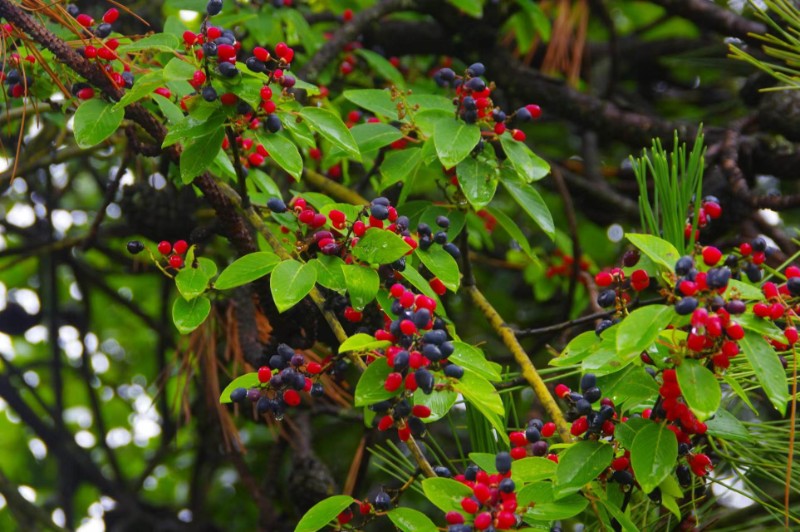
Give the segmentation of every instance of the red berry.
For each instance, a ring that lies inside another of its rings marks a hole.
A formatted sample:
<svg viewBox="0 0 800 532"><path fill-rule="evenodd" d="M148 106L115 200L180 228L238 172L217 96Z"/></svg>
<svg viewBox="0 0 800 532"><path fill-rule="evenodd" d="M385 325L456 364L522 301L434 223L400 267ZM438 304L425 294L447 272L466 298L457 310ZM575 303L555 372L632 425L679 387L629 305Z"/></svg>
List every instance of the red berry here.
<svg viewBox="0 0 800 532"><path fill-rule="evenodd" d="M744 335L744 331L741 325L737 323L731 323L725 330L728 336L733 340L738 340L742 339Z"/></svg>
<svg viewBox="0 0 800 532"><path fill-rule="evenodd" d="M525 133L521 130L515 129L517 130L513 130L512 135L512 137L514 140L522 142L526 139L526 137Z"/></svg>
<svg viewBox="0 0 800 532"><path fill-rule="evenodd" d="M606 287L610 285L613 281L613 277L610 272L604 271L596 274L595 279L595 283L600 287Z"/></svg>
<svg viewBox="0 0 800 532"><path fill-rule="evenodd" d="M619 457L612 461L611 467L616 471L620 471L624 470L628 468L630 464L630 460L627 457L623 456Z"/></svg>
<svg viewBox="0 0 800 532"><path fill-rule="evenodd" d="M306 365L306 372L312 375L314 375L318 374L322 371L322 367L321 364L311 361L313 362L308 362Z"/></svg>
<svg viewBox="0 0 800 532"><path fill-rule="evenodd" d="M417 328L413 321L409 320L403 320L400 324L400 328L403 334L407 335L411 335L417 333Z"/></svg>
<svg viewBox="0 0 800 532"><path fill-rule="evenodd" d="M283 42L280 42L276 44L275 48L275 52L278 57L283 58L285 57L290 49L287 45L287 44Z"/></svg>
<svg viewBox="0 0 800 532"><path fill-rule="evenodd" d="M265 48L261 47L255 47L253 51L253 55L260 61L265 62L269 60L270 56L269 52Z"/></svg>
<svg viewBox="0 0 800 532"><path fill-rule="evenodd" d="M162 241L158 244L157 248L159 252L163 255L168 255L172 250L172 245L167 241Z"/></svg>
<svg viewBox="0 0 800 532"><path fill-rule="evenodd" d="M705 264L709 266L713 266L718 263L722 256L722 252L717 248L713 246L707 246L703 248L702 253L703 259Z"/></svg>
<svg viewBox="0 0 800 532"><path fill-rule="evenodd" d="M637 291L641 291L645 289L649 286L650 282L649 276L646 271L640 269L634 271L631 275L631 279L632 287Z"/></svg>
<svg viewBox="0 0 800 532"><path fill-rule="evenodd" d="M178 255L173 255L169 257L169 263L170 267L177 269L183 267L184 263L184 261L182 257Z"/></svg>
<svg viewBox="0 0 800 532"><path fill-rule="evenodd" d="M235 105L239 100L238 96L233 93L225 93L220 96L220 101L223 105L230 106Z"/></svg>
<svg viewBox="0 0 800 532"><path fill-rule="evenodd" d="M526 438L524 433L517 431L518 432L513 432L509 434L510 441L513 446L518 447L524 446L528 444L527 438Z"/></svg>
<svg viewBox="0 0 800 532"><path fill-rule="evenodd" d="M473 514L477 512L479 508L479 503L470 497L466 497L462 499L461 504L462 509L469 514Z"/></svg>
<svg viewBox="0 0 800 532"><path fill-rule="evenodd" d="M397 372L391 372L387 377L384 383L384 387L386 391L393 392L399 389L400 386L403 382L403 375Z"/></svg>
<svg viewBox="0 0 800 532"><path fill-rule="evenodd" d="M424 419L430 417L431 413L431 408L426 405L415 405L412 409L412 414L417 417Z"/></svg>
<svg viewBox="0 0 800 532"><path fill-rule="evenodd" d="M437 278L433 278L429 283L430 287L437 295L442 296L446 293L447 289L443 282Z"/></svg>
<svg viewBox="0 0 800 532"><path fill-rule="evenodd" d="M703 209L708 216L712 219L717 219L721 216L722 212L722 208L718 203L710 202L705 202L703 205Z"/></svg>
<svg viewBox="0 0 800 532"><path fill-rule="evenodd" d="M271 379L272 375L271 369L267 366L263 366L258 369L257 375L260 383L267 383Z"/></svg>
<svg viewBox="0 0 800 532"><path fill-rule="evenodd" d="M554 435L556 431L556 426L554 422L549 422L544 424L540 432L543 437L550 437Z"/></svg>
<svg viewBox="0 0 800 532"><path fill-rule="evenodd" d="M797 342L798 338L798 332L796 328L791 326L784 329L784 335L788 341L789 345L793 345Z"/></svg>
<svg viewBox="0 0 800 532"><path fill-rule="evenodd" d="M409 373L406 377L404 383L404 388L408 391L413 392L418 389L418 385L416 381L415 373Z"/></svg>
<svg viewBox="0 0 800 532"><path fill-rule="evenodd" d="M348 508L341 512L337 517L337 521L340 525L344 525L351 521L354 516L352 511Z"/></svg>
<svg viewBox="0 0 800 532"><path fill-rule="evenodd" d="M115 8L111 8L104 14L102 18L105 23L112 24L118 19L119 15L119 11Z"/></svg>
<svg viewBox="0 0 800 532"><path fill-rule="evenodd" d="M379 431L383 431L387 430L394 425L394 420L391 415L387 415L380 419L377 427Z"/></svg>
<svg viewBox="0 0 800 532"><path fill-rule="evenodd" d="M352 20L353 16L353 10L348 8L344 10L342 17L344 22L348 22Z"/></svg>
<svg viewBox="0 0 800 532"><path fill-rule="evenodd" d="M93 88L89 87L85 87L77 91L76 95L79 99L83 100L87 100L93 98L95 93Z"/></svg>
<svg viewBox="0 0 800 532"><path fill-rule="evenodd" d="M539 106L535 104L529 104L524 107L530 112L532 119L536 119L540 117L542 112L540 106Z"/></svg>
<svg viewBox="0 0 800 532"><path fill-rule="evenodd" d="M76 17L76 21L82 26L85 27L89 27L93 25L94 23L94 19L90 16L86 14L80 14Z"/></svg>
<svg viewBox="0 0 800 532"><path fill-rule="evenodd" d="M405 292L405 288L402 284L398 283L395 283L395 284L391 286L390 291L391 296L395 298L398 298L402 296Z"/></svg>
<svg viewBox="0 0 800 532"><path fill-rule="evenodd" d="M179 240L174 243L173 248L174 252L178 254L185 254L188 249L188 243L184 240Z"/></svg>
<svg viewBox="0 0 800 532"><path fill-rule="evenodd" d="M362 501L359 505L359 513L362 515L366 515L370 514L372 509L372 505L367 501Z"/></svg>
<svg viewBox="0 0 800 532"><path fill-rule="evenodd" d="M248 155L248 161L252 167L257 167L263 164L265 160L264 156L259 153L255 152Z"/></svg>
<svg viewBox="0 0 800 532"><path fill-rule="evenodd" d="M299 393L293 389L288 389L283 392L283 399L286 404L293 407L299 405L301 400Z"/></svg>
<svg viewBox="0 0 800 532"><path fill-rule="evenodd" d="M563 399L567 395L570 393L570 388L563 384L558 384L555 389L555 392L556 396Z"/></svg>
<svg viewBox="0 0 800 532"><path fill-rule="evenodd" d="M527 449L524 445L519 447L515 447L510 450L509 453L514 460L518 460L527 457Z"/></svg>
<svg viewBox="0 0 800 532"><path fill-rule="evenodd" d="M476 516L474 523L476 529L481 530L485 530L491 525L492 521L492 514L488 512L483 512Z"/></svg>
<svg viewBox="0 0 800 532"><path fill-rule="evenodd" d="M361 322L363 316L362 313L349 306L344 309L344 318L353 323Z"/></svg>
<svg viewBox="0 0 800 532"><path fill-rule="evenodd" d="M447 523L452 525L463 524L464 522L464 518L462 514L456 511L448 511L445 517Z"/></svg>
<svg viewBox="0 0 800 532"><path fill-rule="evenodd" d="M580 436L588 430L588 422L585 416L577 419L573 422L570 431L573 436Z"/></svg>

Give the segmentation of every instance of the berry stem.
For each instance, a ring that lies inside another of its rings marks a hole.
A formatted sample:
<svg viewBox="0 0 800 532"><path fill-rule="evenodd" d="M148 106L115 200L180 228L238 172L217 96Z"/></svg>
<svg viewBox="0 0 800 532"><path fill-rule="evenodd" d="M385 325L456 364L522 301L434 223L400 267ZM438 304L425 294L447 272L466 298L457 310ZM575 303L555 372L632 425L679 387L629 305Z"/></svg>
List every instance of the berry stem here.
<svg viewBox="0 0 800 532"><path fill-rule="evenodd" d="M568 442L572 441L569 425L566 421L561 410L550 393L545 383L528 356L518 341L511 327L505 323L502 317L476 286L465 286L464 288L476 306L484 315L496 333L503 341L506 346L511 352L515 360L520 367L524 378L531 386L535 394L554 422L563 441Z"/></svg>
<svg viewBox="0 0 800 532"><path fill-rule="evenodd" d="M239 194L241 198L241 203L242 209L248 209L250 206L250 201L246 185L246 178L239 154L238 146L236 140L236 135L230 126L226 126L226 133L233 155L233 163L238 182Z"/></svg>
<svg viewBox="0 0 800 532"><path fill-rule="evenodd" d="M432 467L423 454L413 436L409 436L408 440L405 442L415 460L425 476L429 478L436 477L436 473L434 472Z"/></svg>

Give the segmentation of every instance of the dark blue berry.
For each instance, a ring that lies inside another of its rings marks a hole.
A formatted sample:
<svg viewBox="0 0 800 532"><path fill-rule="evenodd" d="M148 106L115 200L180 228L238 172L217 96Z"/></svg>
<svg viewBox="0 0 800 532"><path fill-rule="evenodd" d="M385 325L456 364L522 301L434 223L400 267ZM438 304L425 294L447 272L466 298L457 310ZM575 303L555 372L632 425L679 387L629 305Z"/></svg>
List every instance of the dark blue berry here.
<svg viewBox="0 0 800 532"><path fill-rule="evenodd" d="M606 289L601 291L597 297L597 304L601 307L605 308L610 307L614 305L616 301L616 291L613 289Z"/></svg>
<svg viewBox="0 0 800 532"><path fill-rule="evenodd" d="M693 297L688 296L682 299L675 304L675 311L680 315L688 315L692 313L696 309L698 305L698 301Z"/></svg>
<svg viewBox="0 0 800 532"><path fill-rule="evenodd" d="M582 378L580 384L580 388L584 392L590 388L596 387L597 383L595 374L591 373L586 373Z"/></svg>
<svg viewBox="0 0 800 532"><path fill-rule="evenodd" d="M424 368L420 368L415 371L415 379L418 386L420 390L422 390L424 394L429 395L432 393L435 382L434 376L431 372Z"/></svg>
<svg viewBox="0 0 800 532"><path fill-rule="evenodd" d="M452 477L452 473L449 468L442 466L434 466L433 470L437 477L450 478Z"/></svg>
<svg viewBox="0 0 800 532"><path fill-rule="evenodd" d="M210 16L214 16L220 13L223 7L223 0L209 0L206 7L206 13Z"/></svg>
<svg viewBox="0 0 800 532"><path fill-rule="evenodd" d="M443 249L455 259L459 259L461 255L460 250L456 244L450 242L443 245Z"/></svg>
<svg viewBox="0 0 800 532"><path fill-rule="evenodd" d="M242 401L246 399L247 395L247 389L242 387L238 387L233 390L230 395L231 401L237 403Z"/></svg>
<svg viewBox="0 0 800 532"><path fill-rule="evenodd" d="M467 69L467 74L472 77L481 76L485 74L485 65L479 62L471 64Z"/></svg>
<svg viewBox="0 0 800 532"><path fill-rule="evenodd" d="M279 198L273 197L268 200L267 205L269 209L273 212L278 213L282 213L287 211L287 207L283 200Z"/></svg>
<svg viewBox="0 0 800 532"><path fill-rule="evenodd" d="M444 369L444 374L449 377L458 379L462 378L464 374L464 370L461 366L454 364L448 364Z"/></svg>
<svg viewBox="0 0 800 532"><path fill-rule="evenodd" d="M218 66L219 73L224 76L230 78L236 77L239 72L235 65L229 62L221 62Z"/></svg>
<svg viewBox="0 0 800 532"><path fill-rule="evenodd" d="M499 483L498 487L501 492L506 493L512 493L515 489L515 485L514 481L510 478L505 478Z"/></svg>
<svg viewBox="0 0 800 532"><path fill-rule="evenodd" d="M511 456L508 452L502 451L496 454L495 461L495 466L497 470L500 474L504 474L510 471L512 462Z"/></svg>
<svg viewBox="0 0 800 532"><path fill-rule="evenodd" d="M688 274L690 270L694 267L694 262L691 256L682 256L676 263L675 268L675 272L679 275L684 275Z"/></svg>
<svg viewBox="0 0 800 532"><path fill-rule="evenodd" d="M137 254L144 250L145 246L142 242L135 240L127 242L127 251L132 254Z"/></svg>
<svg viewBox="0 0 800 532"><path fill-rule="evenodd" d="M525 436L528 442L533 443L538 442L541 438L541 433L536 427L530 426L525 429Z"/></svg>
<svg viewBox="0 0 800 532"><path fill-rule="evenodd" d="M282 126L281 120L277 114L271 114L267 116L265 123L265 128L272 133L275 133L281 130Z"/></svg>
<svg viewBox="0 0 800 532"><path fill-rule="evenodd" d="M388 207L384 205L378 204L373 204L370 208L370 212L371 216L378 220L386 220L389 215Z"/></svg>

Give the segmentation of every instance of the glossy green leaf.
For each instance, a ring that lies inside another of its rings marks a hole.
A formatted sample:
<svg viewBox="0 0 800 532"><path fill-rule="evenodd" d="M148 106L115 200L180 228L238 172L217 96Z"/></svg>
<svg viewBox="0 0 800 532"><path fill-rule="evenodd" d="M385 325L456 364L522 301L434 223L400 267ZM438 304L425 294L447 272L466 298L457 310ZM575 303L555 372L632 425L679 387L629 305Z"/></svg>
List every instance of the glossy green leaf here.
<svg viewBox="0 0 800 532"><path fill-rule="evenodd" d="M746 331L750 331L757 334L784 343L786 340L782 330L778 327L771 320L760 318L751 312L747 312L743 314L737 315L735 319Z"/></svg>
<svg viewBox="0 0 800 532"><path fill-rule="evenodd" d="M530 244L527 238L520 228L521 227L502 211L493 207L486 207L485 210L494 216L500 226L508 234L511 239L513 239L532 261L538 262L538 258L533 253L531 249Z"/></svg>
<svg viewBox="0 0 800 532"><path fill-rule="evenodd" d="M461 510L461 500L472 495L472 489L465 485L455 480L448 478L434 477L436 478L427 478L422 481L422 485L423 491L428 500L440 509L445 512L453 510Z"/></svg>
<svg viewBox="0 0 800 532"><path fill-rule="evenodd" d="M456 260L440 246L434 245L424 252L418 247L415 254L434 276L441 280L447 289L454 292L458 289L460 282L459 266Z"/></svg>
<svg viewBox="0 0 800 532"><path fill-rule="evenodd" d="M535 525L539 525L541 521L550 521L569 518L579 514L585 509L589 502L586 498L579 494L575 493L565 496L557 497L557 491L552 482L535 482L521 488L517 493L518 504L522 507L533 505L522 517L525 522Z"/></svg>
<svg viewBox="0 0 800 532"><path fill-rule="evenodd" d="M370 229L366 233L358 242L352 250L353 256L359 260L371 264L389 264L399 259L407 254L412 249L400 236L391 232L378 229Z"/></svg>
<svg viewBox="0 0 800 532"><path fill-rule="evenodd" d="M323 287L343 293L348 289L342 268L345 263L340 257L334 256L319 255L318 257L309 261L317 270L317 282Z"/></svg>
<svg viewBox="0 0 800 532"><path fill-rule="evenodd" d="M478 143L481 135L479 126L475 124L467 124L460 120L454 119L442 120L437 123L435 128L434 141L437 155L445 169L454 167L468 156Z"/></svg>
<svg viewBox="0 0 800 532"><path fill-rule="evenodd" d="M340 117L328 109L313 107L305 107L300 111L300 115L310 124L311 128L333 144L342 149L352 158L357 161L361 161L361 154L357 145L350 131L343 122Z"/></svg>
<svg viewBox="0 0 800 532"><path fill-rule="evenodd" d="M616 342L619 358L626 363L637 357L654 343L663 329L668 325L673 315L673 308L663 305L648 305L635 310L625 317L618 327L616 338Z"/></svg>
<svg viewBox="0 0 800 532"><path fill-rule="evenodd" d="M758 380L772 404L781 414L785 415L789 395L786 375L783 367L774 348L760 335L747 332L744 337L739 341L740 349L753 369Z"/></svg>
<svg viewBox="0 0 800 532"><path fill-rule="evenodd" d="M585 331L572 339L565 347L560 355L550 361L550 365L557 366L566 366L576 364L589 356L597 350L601 343L601 339L592 331Z"/></svg>
<svg viewBox="0 0 800 532"><path fill-rule="evenodd" d="M457 364L467 370L472 371L490 381L496 382L501 380L501 376L499 366L495 363L488 361L481 349L470 344L458 341L453 341L454 351L448 358L449 361Z"/></svg>
<svg viewBox="0 0 800 532"><path fill-rule="evenodd" d="M270 283L270 290L274 301L279 312L284 312L298 303L312 290L316 282L316 270L313 265L305 264L292 259L282 261L275 266L271 274Z"/></svg>
<svg viewBox="0 0 800 532"><path fill-rule="evenodd" d="M417 168L422 158L422 150L419 148L405 148L407 149L389 151L386 155L383 163L380 167L381 178L380 189L383 190L394 184L404 180L407 176Z"/></svg>
<svg viewBox="0 0 800 532"><path fill-rule="evenodd" d="M715 413L719 407L722 395L720 385L712 372L697 360L686 358L677 369L677 379L684 399L691 410L700 421L705 421Z"/></svg>
<svg viewBox="0 0 800 532"><path fill-rule="evenodd" d="M173 305L172 312L173 321L176 327L181 334L187 334L191 332L201 325L209 315L211 307L210 301L206 296L201 296L188 301L182 297L177 297Z"/></svg>
<svg viewBox="0 0 800 532"><path fill-rule="evenodd" d="M363 58L376 74L392 83L392 84L401 89L405 87L405 81L402 74L386 59L376 52L363 48L359 48L354 52Z"/></svg>
<svg viewBox="0 0 800 532"><path fill-rule="evenodd" d="M550 165L543 159L537 155L523 142L516 141L508 135L500 135L501 145L508 159L521 179L526 182L538 181L550 173Z"/></svg>
<svg viewBox="0 0 800 532"><path fill-rule="evenodd" d="M553 219L549 209L540 195L533 186L521 180L516 174L512 173L507 170L502 170L500 176L501 182L507 190L509 194L522 208L541 229L552 239L555 237L555 229Z"/></svg>
<svg viewBox="0 0 800 532"><path fill-rule="evenodd" d="M340 353L351 351L364 351L386 347L392 344L391 342L384 340L378 340L373 336L363 333L358 333L351 336L340 345L338 351Z"/></svg>
<svg viewBox="0 0 800 532"><path fill-rule="evenodd" d="M354 501L353 497L346 495L337 495L327 498L314 505L302 518L298 523L294 532L315 532L322 529L332 521L336 519L339 514L350 506Z"/></svg>
<svg viewBox="0 0 800 532"><path fill-rule="evenodd" d="M740 299L747 300L763 300L764 296L759 287L734 279L730 279L728 285L728 290L732 293L737 293Z"/></svg>
<svg viewBox="0 0 800 532"><path fill-rule="evenodd" d="M496 455L492 453L480 452L471 452L468 456L469 460L479 467L482 470L490 474L496 474L497 472L495 460L496 459ZM512 462L512 467L515 462Z"/></svg>
<svg viewBox="0 0 800 532"><path fill-rule="evenodd" d="M374 300L379 288L380 283L380 279L376 271L366 266L358 265L343 265L342 269L345 279L351 306L357 310L361 311L369 303Z"/></svg>
<svg viewBox="0 0 800 532"><path fill-rule="evenodd" d="M181 179L184 184L189 184L199 175L206 170L215 158L221 149L221 144L225 135L224 129L220 128L210 134L203 136L194 138L185 145L180 157L180 167Z"/></svg>
<svg viewBox="0 0 800 532"><path fill-rule="evenodd" d="M431 410L431 415L427 418L423 419L423 422L430 423L438 420L444 417L450 410L456 402L458 397L457 393L450 390L443 390L435 391L430 394L426 394L419 389L413 393L413 401L415 405L427 405Z"/></svg>
<svg viewBox="0 0 800 532"><path fill-rule="evenodd" d="M388 375L394 371L388 365L385 358L379 358L373 361L361 375L356 386L354 397L356 407L367 406L388 399L397 395L399 391L389 392L384 388L384 384Z"/></svg>
<svg viewBox="0 0 800 532"><path fill-rule="evenodd" d="M234 389L241 388L249 389L260 384L257 372L252 372L240 376L231 381L220 394L220 403L231 403L230 395Z"/></svg>
<svg viewBox="0 0 800 532"><path fill-rule="evenodd" d="M711 435L725 440L750 441L753 436L737 417L724 409L719 409L713 418L706 420L707 429L707 433Z"/></svg>
<svg viewBox="0 0 800 532"><path fill-rule="evenodd" d="M387 512L387 515L395 526L403 532L431 532L438 529L432 520L420 511L404 507L398 507Z"/></svg>
<svg viewBox="0 0 800 532"><path fill-rule="evenodd" d="M167 135L162 143L162 147L167 147L179 142L186 141L201 137L210 135L219 131L224 131L223 125L225 121L225 115L221 112L216 112L205 119L200 119L190 115L184 117L184 118L168 128ZM222 141L220 139L220 148Z"/></svg>
<svg viewBox="0 0 800 532"><path fill-rule="evenodd" d="M269 157L277 163L282 168L296 179L300 179L303 169L303 161L296 145L292 142L283 134L279 132L270 134L257 134L257 140L261 143L269 153Z"/></svg>
<svg viewBox="0 0 800 532"><path fill-rule="evenodd" d="M563 452L560 456L556 471L554 486L556 496L560 497L574 493L594 479L608 467L613 457L613 446L596 441L585 440L574 444Z"/></svg>
<svg viewBox="0 0 800 532"><path fill-rule="evenodd" d="M637 434L643 427L653 423L652 421L639 417L631 417L626 421L617 425L614 434L616 440L626 449L630 449Z"/></svg>
<svg viewBox="0 0 800 532"><path fill-rule="evenodd" d="M156 33L130 43L119 46L117 50L117 54L122 54L147 50L156 50L169 53L173 53L178 47L179 41L176 36L169 33Z"/></svg>
<svg viewBox="0 0 800 532"><path fill-rule="evenodd" d="M214 288L218 290L225 290L237 287L246 284L262 277L270 273L280 261L280 258L275 254L271 252L254 252L239 258L225 268L221 273L214 283Z"/></svg>
<svg viewBox="0 0 800 532"><path fill-rule="evenodd" d="M177 288L179 292L184 299L190 300L202 294L208 287L209 281L216 273L217 269L216 265L212 260L205 258L199 258L192 264L187 263L185 267L179 271L175 278Z"/></svg>
<svg viewBox="0 0 800 532"><path fill-rule="evenodd" d="M73 128L75 140L78 146L85 149L97 145L115 133L121 124L124 117L124 108L115 108L114 104L98 98L92 98L81 103L74 115Z"/></svg>
<svg viewBox="0 0 800 532"><path fill-rule="evenodd" d="M664 425L659 423L651 422L640 429L637 433L632 443L630 460L636 479L645 493L649 493L657 487L674 469L678 455L678 443L675 434Z"/></svg>
<svg viewBox="0 0 800 532"><path fill-rule="evenodd" d="M465 13L466 14L472 17L477 18L481 17L483 13L483 2L480 0L448 0L449 3Z"/></svg>
<svg viewBox="0 0 800 532"><path fill-rule="evenodd" d="M361 152L366 153L382 148L403 137L403 133L397 128L385 123L377 122L371 123L359 124L351 128L350 130Z"/></svg>
<svg viewBox="0 0 800 532"><path fill-rule="evenodd" d="M460 186L466 198L475 210L479 210L489 204L494 197L498 183L497 173L497 166L483 157L467 157L459 163L456 168L456 172Z"/></svg>
<svg viewBox="0 0 800 532"><path fill-rule="evenodd" d="M398 119L398 112L397 103L393 101L389 90L379 89L362 89L358 90L346 90L343 94L345 98L360 107L380 116L384 116L393 119Z"/></svg>
<svg viewBox="0 0 800 532"><path fill-rule="evenodd" d="M518 482L526 484L529 483L554 478L558 464L547 458L543 457L527 457L512 462L512 477Z"/></svg>
<svg viewBox="0 0 800 532"><path fill-rule="evenodd" d="M133 87L127 90L123 97L117 102L114 105L115 110L120 109L124 110L125 106L140 100L149 95L153 95L153 97L160 96L153 93L154 90L164 85L164 72L159 69L141 76L137 78ZM184 117L183 113L181 110L181 119Z"/></svg>
<svg viewBox="0 0 800 532"><path fill-rule="evenodd" d="M453 390L462 394L465 400L477 409L489 422L497 432L500 437L507 443L508 439L503 420L505 414L505 410L501 399L497 391L488 380L472 372L465 372L461 379L452 383Z"/></svg>
<svg viewBox="0 0 800 532"><path fill-rule="evenodd" d="M675 264L680 257L678 250L669 242L656 236L646 234L626 233L625 236L631 243L645 254L653 261L668 271L674 271Z"/></svg>

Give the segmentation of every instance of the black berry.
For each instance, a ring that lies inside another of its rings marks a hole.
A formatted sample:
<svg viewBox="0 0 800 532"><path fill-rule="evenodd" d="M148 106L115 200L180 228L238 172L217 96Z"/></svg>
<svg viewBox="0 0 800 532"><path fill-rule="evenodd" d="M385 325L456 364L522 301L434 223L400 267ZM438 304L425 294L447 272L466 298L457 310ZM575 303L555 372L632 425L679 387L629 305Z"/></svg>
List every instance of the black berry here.
<svg viewBox="0 0 800 532"><path fill-rule="evenodd" d="M144 250L144 244L137 240L127 242L127 251L132 254L137 254Z"/></svg>

